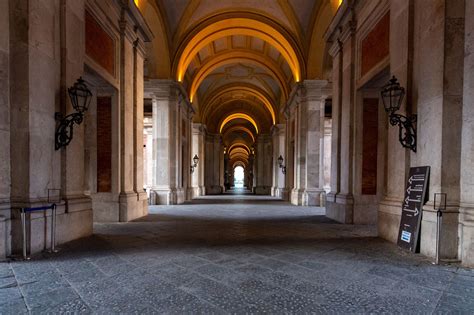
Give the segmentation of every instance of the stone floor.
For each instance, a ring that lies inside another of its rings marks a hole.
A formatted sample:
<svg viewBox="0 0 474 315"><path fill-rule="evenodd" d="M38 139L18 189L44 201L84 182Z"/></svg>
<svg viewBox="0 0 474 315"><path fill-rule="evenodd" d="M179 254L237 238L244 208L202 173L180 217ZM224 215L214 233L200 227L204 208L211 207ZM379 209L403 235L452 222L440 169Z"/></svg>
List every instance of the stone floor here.
<svg viewBox="0 0 474 315"><path fill-rule="evenodd" d="M375 228L366 226L347 226L333 222L324 217L324 209L318 208L294 207L267 197L234 196L204 197L188 205L151 207L150 215L134 222L121 224L96 224L94 236L64 245L61 252L53 256L38 256L27 262L0 263L0 314L43 313L92 313L103 314L122 313L191 314L326 313L474 313L474 271L453 266L433 266L426 258L400 250L394 245L377 238Z"/></svg>

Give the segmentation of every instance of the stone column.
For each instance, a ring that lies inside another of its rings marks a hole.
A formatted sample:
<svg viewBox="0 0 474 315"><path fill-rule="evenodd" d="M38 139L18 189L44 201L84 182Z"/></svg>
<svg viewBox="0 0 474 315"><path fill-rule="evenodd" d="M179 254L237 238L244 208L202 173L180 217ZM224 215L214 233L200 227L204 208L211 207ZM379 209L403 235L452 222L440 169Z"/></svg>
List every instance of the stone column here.
<svg viewBox="0 0 474 315"><path fill-rule="evenodd" d="M82 1L78 1L73 4L65 1L43 2L33 6L27 1L19 1L3 1L0 10L10 16L1 18L2 32L0 38L1 82L5 83L4 73L9 76L10 86L2 84L1 93L9 90L10 96L0 98L0 128L10 125L9 134L10 150L0 149L10 165L11 181L1 178L0 195L10 190L11 208L43 206L47 204L48 189L60 189L64 202L59 203L57 242L60 243L92 234L92 206L90 198L84 195L84 124L74 127L74 138L68 147L56 152L54 148L56 123L54 113L59 111L64 115L72 113L72 107L67 96L67 89L82 75L84 67L84 40L68 40L69 37L84 38L84 6ZM46 248L49 238L51 212L32 214L29 228L32 254ZM6 251L19 250L21 246L21 230L17 210L0 219L0 225L5 224L6 233L12 236L7 238ZM9 58L6 58L4 44L9 41ZM11 234L8 226L10 222L3 221L12 217ZM55 41L51 34L57 34L61 39ZM1 188L4 182L11 188L7 190ZM4 174L4 166L0 163L0 173ZM2 70L9 69L9 73Z"/></svg>
<svg viewBox="0 0 474 315"><path fill-rule="evenodd" d="M295 157L296 165L295 180L296 186L291 193L291 202L296 205L319 206L320 204L321 195L324 191L320 178L323 166L320 162L320 158L323 144L322 140L324 132L324 107L325 101L330 93L330 87L327 81L321 80L306 80L300 88L297 96L296 121L296 146Z"/></svg>
<svg viewBox="0 0 474 315"><path fill-rule="evenodd" d="M145 186L149 194L149 192L153 185L153 171L152 173L153 167L153 135L152 118L145 118L144 126L144 134L146 141L145 147L146 151L144 160L146 173L144 175L144 180Z"/></svg>
<svg viewBox="0 0 474 315"><path fill-rule="evenodd" d="M7 255L11 252L10 247L11 242L10 229L10 211L11 207L10 202L11 180L10 164L11 159L10 152L10 131L11 127L10 120L10 81L9 64L10 60L9 15L9 1L2 1L0 4L0 29L4 30L0 38L0 130L0 158L0 248L0 261L5 260Z"/></svg>
<svg viewBox="0 0 474 315"><path fill-rule="evenodd" d="M157 204L164 204L168 205L177 204L178 200L178 195L177 190L179 186L177 167L180 159L178 155L181 144L181 137L179 116L178 109L179 108L178 101L180 91L175 82L168 80L150 80L145 82L145 93L147 97L152 99L153 113L153 174L152 203Z"/></svg>
<svg viewBox="0 0 474 315"><path fill-rule="evenodd" d="M248 189L252 192L254 192L255 182L255 155L252 146L252 151L249 156L248 175Z"/></svg>
<svg viewBox="0 0 474 315"><path fill-rule="evenodd" d="M256 182L255 193L259 195L269 195L271 191L272 177L271 177L273 166L272 157L272 139L270 135L260 134L257 137L256 144L257 148L256 149Z"/></svg>
<svg viewBox="0 0 474 315"><path fill-rule="evenodd" d="M282 168L279 167L278 161L278 157L281 156L283 157L283 164L286 165L287 163L287 156L285 152L286 126L285 124L279 124L272 127L272 136L273 158L272 169L273 167L273 184L271 192L272 196L281 198L284 200L288 200L289 195L288 190L286 186L285 181L286 174L284 174Z"/></svg>
<svg viewBox="0 0 474 315"><path fill-rule="evenodd" d="M193 198L200 196L205 195L205 186L204 182L205 174L206 155L205 144L205 135L206 137L205 125L197 123L192 123L192 149L191 156L198 155L199 159L199 162L197 166L194 170L194 172L191 176L192 180L192 194Z"/></svg>
<svg viewBox="0 0 474 315"><path fill-rule="evenodd" d="M341 120L341 108L342 74L342 44L337 38L330 48L329 52L333 60L332 79L332 121L331 156L330 181L330 191L326 197L326 213L334 213L328 215L334 218L337 217L337 210L336 197L340 190L340 146L341 140L340 136Z"/></svg>
<svg viewBox="0 0 474 315"><path fill-rule="evenodd" d="M378 214L378 232L380 236L393 242L397 242L403 200L405 191L406 179L410 165L410 152L400 145L398 137L398 127L392 127L387 121L386 178L385 196L379 205ZM391 4L390 15L390 72L397 77L401 85L408 88L412 81L412 64L411 59L413 54L412 47L412 36L408 34L412 33L413 21L411 17L413 15L412 0L405 0ZM399 112L405 115L407 108L407 99L409 99L411 94L411 89L407 89L408 94Z"/></svg>
<svg viewBox="0 0 474 315"><path fill-rule="evenodd" d="M337 43L331 48L331 53L334 57L335 68L333 72L335 76L334 80L334 84L338 83L333 92L334 115L333 130L333 151L332 168L335 172L331 181L333 186L327 200L326 209L326 215L330 218L343 223L353 223L353 208L354 204L353 191L353 174L354 114L354 84L355 76L354 72L355 54L355 21L349 19L341 30L336 39Z"/></svg>
<svg viewBox="0 0 474 315"><path fill-rule="evenodd" d="M205 171L206 175L204 180L205 184L206 194L221 194L223 190L221 183L221 164L223 165L223 161L221 162L221 154L223 154L223 150L221 153L221 136L218 134L206 134L206 148Z"/></svg>
<svg viewBox="0 0 474 315"><path fill-rule="evenodd" d="M417 66L414 72L414 77L426 77L430 80L414 80L414 90L417 91L418 137L417 154L412 154L412 164L417 165L431 165L429 188L429 200L423 208L420 248L422 254L435 257L436 223L436 213L433 207L433 195L437 192L447 193L447 210L443 217L441 245L441 258L454 259L458 257L458 222L460 198L461 156L461 145L462 121L463 86L464 48L464 1L459 0L455 1L437 1L444 10L440 10L436 5L426 7L415 1L415 17L419 22L419 28L415 30L414 36L420 39L415 46L415 57L414 62ZM428 14L433 18L428 21L424 18Z"/></svg>
<svg viewBox="0 0 474 315"><path fill-rule="evenodd" d="M474 267L474 166L474 70L474 16L469 13L474 11L474 2L470 1L466 1L465 6L465 44L463 96L462 123L462 137L460 180L460 215L459 230L461 244L460 245L460 258L464 266Z"/></svg>
<svg viewBox="0 0 474 315"><path fill-rule="evenodd" d="M134 122L133 126L134 134L134 161L133 165L134 171L134 191L136 192L137 202L135 209L129 209L127 215L127 221L148 214L148 197L145 189L144 188L144 164L145 158L143 149L144 145L143 128L144 130L144 64L145 54L146 54L144 41L138 38L133 43L133 79L134 118Z"/></svg>

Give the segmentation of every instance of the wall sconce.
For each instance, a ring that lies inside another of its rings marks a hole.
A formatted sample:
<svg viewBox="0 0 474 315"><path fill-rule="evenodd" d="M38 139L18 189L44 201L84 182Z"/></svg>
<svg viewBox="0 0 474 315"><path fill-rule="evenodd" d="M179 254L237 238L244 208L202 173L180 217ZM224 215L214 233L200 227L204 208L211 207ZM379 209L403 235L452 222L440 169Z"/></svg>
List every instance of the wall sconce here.
<svg viewBox="0 0 474 315"><path fill-rule="evenodd" d="M281 169L282 169L282 173L285 174L286 174L286 167L283 163L284 160L281 154L278 159L278 164Z"/></svg>
<svg viewBox="0 0 474 315"><path fill-rule="evenodd" d="M194 173L194 169L197 167L199 160L199 156L198 158L197 153L193 158L193 163L190 168L191 173Z"/></svg>
<svg viewBox="0 0 474 315"><path fill-rule="evenodd" d="M71 141L73 137L73 128L74 124L80 125L83 122L84 112L88 110L92 97L92 92L88 88L81 76L72 87L68 88L68 92L73 108L77 111L64 117L60 112L55 112L55 120L59 122L59 125L56 130L55 137L55 149L58 150L62 147L66 147Z"/></svg>
<svg viewBox="0 0 474 315"><path fill-rule="evenodd" d="M392 126L399 125L399 140L402 146L416 152L416 139L417 137L415 125L417 119L417 115L405 116L394 113L399 110L405 94L405 89L401 86L394 75L388 84L384 86L381 92L381 95L385 111L389 114L390 122Z"/></svg>

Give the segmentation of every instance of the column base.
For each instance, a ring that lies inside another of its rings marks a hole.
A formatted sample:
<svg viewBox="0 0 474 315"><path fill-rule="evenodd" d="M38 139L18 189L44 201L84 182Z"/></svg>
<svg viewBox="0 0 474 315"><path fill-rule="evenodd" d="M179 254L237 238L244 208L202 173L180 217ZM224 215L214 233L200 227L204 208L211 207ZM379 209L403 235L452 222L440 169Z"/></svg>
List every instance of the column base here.
<svg viewBox="0 0 474 315"><path fill-rule="evenodd" d="M303 203L303 196L304 190L302 189L298 189L294 188L296 189L292 189L290 193L290 200L291 204L296 205L302 205Z"/></svg>
<svg viewBox="0 0 474 315"><path fill-rule="evenodd" d="M196 186L198 187L193 187L190 189L189 190L191 193L191 199L201 196L204 196L206 191L205 187L203 186Z"/></svg>
<svg viewBox="0 0 474 315"><path fill-rule="evenodd" d="M462 205L460 209L460 215L459 232L461 237L460 240L460 252L459 256L461 259L461 264L467 267L474 268L474 205L470 204L468 207Z"/></svg>
<svg viewBox="0 0 474 315"><path fill-rule="evenodd" d="M169 188L152 188L150 194L151 204L156 205L175 205L184 202L184 193L183 189Z"/></svg>
<svg viewBox="0 0 474 315"><path fill-rule="evenodd" d="M441 237L440 248L440 258L454 260L458 258L458 240L459 218L459 207L448 207L442 217ZM423 207L423 212L421 225L420 244L420 252L426 256L435 258L436 254L436 244L437 222L437 213L434 209L432 204L428 204Z"/></svg>
<svg viewBox="0 0 474 315"><path fill-rule="evenodd" d="M86 196L73 196L57 205L56 220L56 246L79 238L91 236L93 232L93 220L91 199ZM45 249L50 248L51 240L51 210L45 211L32 212L30 215L30 222L27 226L29 236L28 241L30 244L29 250L31 254L39 253ZM20 214L19 210L11 211L11 254L21 254L22 250L22 236ZM25 206L32 207L44 206L44 202L29 201L18 203L19 207ZM15 204L11 208L18 208ZM67 204L67 213L66 210L66 202Z"/></svg>
<svg viewBox="0 0 474 315"><path fill-rule="evenodd" d="M378 228L378 236L388 241L393 243L397 243L400 222L401 218L402 200L395 198L386 198L379 203L378 212L377 224Z"/></svg>
<svg viewBox="0 0 474 315"><path fill-rule="evenodd" d="M271 187L269 186L259 186L255 187L254 193L257 195L270 195L271 193Z"/></svg>
<svg viewBox="0 0 474 315"><path fill-rule="evenodd" d="M120 193L119 198L119 222L128 222L138 218L142 217L147 214L144 211L144 206L147 202L146 192L145 195L139 194L133 190L129 192L124 192Z"/></svg>
<svg viewBox="0 0 474 315"><path fill-rule="evenodd" d="M213 195L222 194L223 192L223 187L221 186L207 186L206 185L205 190L206 195Z"/></svg>
<svg viewBox="0 0 474 315"><path fill-rule="evenodd" d="M313 189L315 190L306 189L303 194L303 206L316 206L321 207L322 203L321 199L324 195L325 191L321 189Z"/></svg>
<svg viewBox="0 0 474 315"><path fill-rule="evenodd" d="M275 197L279 198L285 201L288 201L289 199L289 191L287 188L273 187L272 188L272 196Z"/></svg>
<svg viewBox="0 0 474 315"><path fill-rule="evenodd" d="M331 219L342 223L349 224L353 224L353 207L354 201L352 195L345 195L339 194L333 195L335 194L329 193L326 202L326 216Z"/></svg>

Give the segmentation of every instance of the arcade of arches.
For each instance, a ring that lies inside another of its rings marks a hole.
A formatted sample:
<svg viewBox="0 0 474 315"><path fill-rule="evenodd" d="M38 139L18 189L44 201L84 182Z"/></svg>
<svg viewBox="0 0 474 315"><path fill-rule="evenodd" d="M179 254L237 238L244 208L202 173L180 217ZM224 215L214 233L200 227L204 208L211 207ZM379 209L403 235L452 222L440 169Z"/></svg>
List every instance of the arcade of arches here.
<svg viewBox="0 0 474 315"><path fill-rule="evenodd" d="M393 243L397 242L408 171L414 166L431 166L427 200L421 211L420 253L430 258L436 255L436 215L433 193L447 193L447 207L442 223L441 258L474 267L474 13L474 1L452 0L244 0L45 0L41 1L5 0L0 2L0 247L0 256L5 257L20 252L22 236L18 208L46 205L48 193L58 192L57 239L58 245L93 234L93 223L128 222L144 217L155 205L172 206L233 191L235 169L243 170L242 186L247 194L271 196L294 206L324 207L326 217L341 224L377 226L377 236ZM401 147L397 126L391 126L380 97L380 90L394 74L406 91L399 113L416 114L417 152ZM92 92L92 100L81 124L74 125L74 137L68 146L55 151L55 111L65 115L74 112L67 90L81 76ZM38 253L49 245L50 214L32 213L29 226L31 253Z"/></svg>

